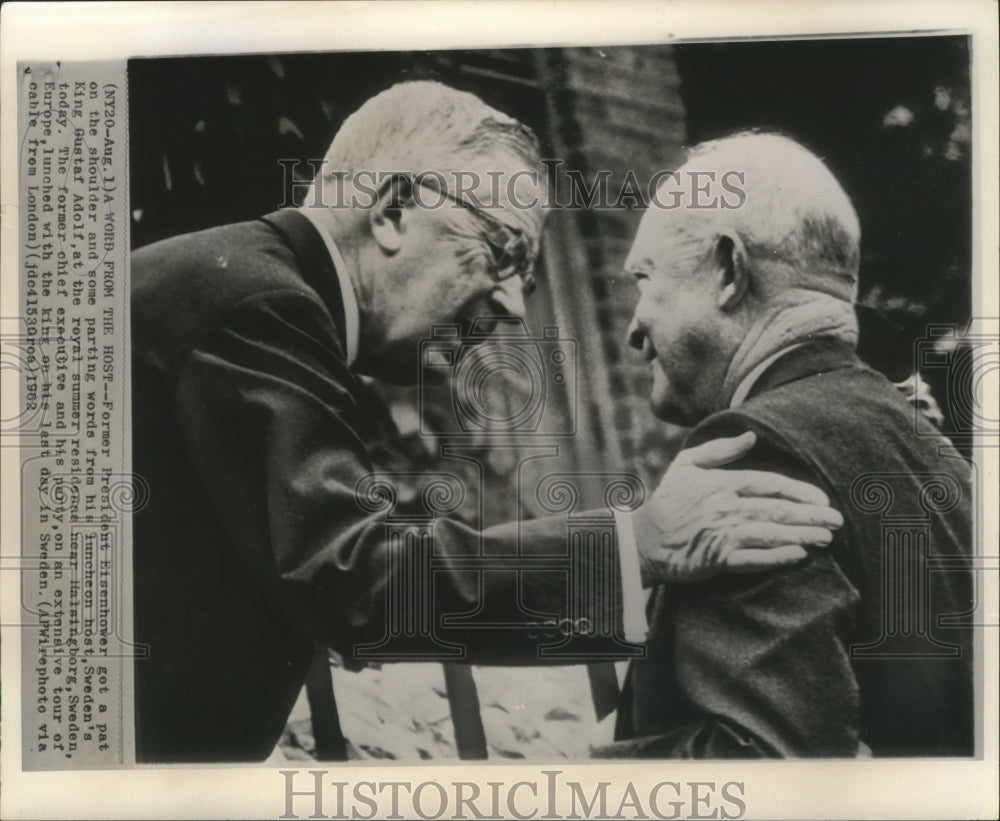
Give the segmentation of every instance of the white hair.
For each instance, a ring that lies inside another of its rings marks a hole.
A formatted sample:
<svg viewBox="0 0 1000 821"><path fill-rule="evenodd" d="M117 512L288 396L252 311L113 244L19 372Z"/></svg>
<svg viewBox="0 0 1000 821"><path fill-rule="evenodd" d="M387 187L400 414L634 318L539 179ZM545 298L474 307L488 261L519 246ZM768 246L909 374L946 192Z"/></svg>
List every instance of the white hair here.
<svg viewBox="0 0 1000 821"><path fill-rule="evenodd" d="M856 292L860 253L860 229L857 216L848 196L832 173L820 159L790 138L774 133L742 132L724 138L699 144L690 151L681 170L714 171L718 178L727 172L736 172L745 196L742 206L733 210L685 211L693 218L684 220L684 230L700 234L727 229L736 231L752 259L784 261L798 268L803 274L824 280L845 297L853 298Z"/></svg>
<svg viewBox="0 0 1000 821"><path fill-rule="evenodd" d="M345 120L325 155L324 176L365 172L418 174L427 173L443 175L449 188L455 173L461 171L482 173L496 165L510 173L515 166L537 172L540 186L544 189L546 182L545 168L541 165L538 141L532 131L517 120L487 105L476 96L433 81L412 81L397 84L371 98Z"/></svg>

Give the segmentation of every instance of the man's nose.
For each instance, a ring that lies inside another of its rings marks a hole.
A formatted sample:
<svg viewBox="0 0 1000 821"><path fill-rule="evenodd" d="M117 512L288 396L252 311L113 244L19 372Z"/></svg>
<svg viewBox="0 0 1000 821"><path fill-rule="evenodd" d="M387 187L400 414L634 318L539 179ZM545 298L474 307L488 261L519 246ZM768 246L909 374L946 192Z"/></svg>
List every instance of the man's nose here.
<svg viewBox="0 0 1000 821"><path fill-rule="evenodd" d="M500 314L523 318L527 315L521 281L518 276L512 276L498 283L492 292L490 298L492 306L499 309Z"/></svg>
<svg viewBox="0 0 1000 821"><path fill-rule="evenodd" d="M628 344L635 349L641 351L643 350L646 336L639 326L637 321L634 316L627 331L627 336Z"/></svg>

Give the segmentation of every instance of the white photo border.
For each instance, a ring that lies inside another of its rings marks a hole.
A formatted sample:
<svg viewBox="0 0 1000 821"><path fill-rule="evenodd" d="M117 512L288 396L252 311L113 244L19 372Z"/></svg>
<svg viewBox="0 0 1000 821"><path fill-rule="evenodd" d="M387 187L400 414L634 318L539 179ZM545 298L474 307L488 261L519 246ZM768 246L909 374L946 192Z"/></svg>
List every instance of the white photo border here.
<svg viewBox="0 0 1000 821"><path fill-rule="evenodd" d="M974 242L973 316L998 315L998 80L997 5L989 0L861 3L857 2L546 2L458 2L343 3L286 2L168 3L14 3L3 6L0 39L2 66L2 248L3 280L1 316L17 315L17 224L16 65L25 59L100 60L149 56L355 50L393 50L639 44L724 40L968 33L972 38ZM986 628L983 705L986 734L983 760L772 762L661 761L554 765L564 779L588 784L629 779L644 796L656 782L745 782L746 818L988 818L997 812L997 578L986 573ZM142 767L127 771L21 772L18 631L5 629L2 639L2 818L278 818L285 810L285 778L269 767ZM376 768L359 763L328 769L326 781L526 780L544 784L543 766L461 764ZM998 448L982 448L978 453L984 500L998 499ZM2 556L18 555L18 505L4 504ZM1 572L3 624L18 607L17 573ZM18 499L18 464L3 453L3 499ZM981 505L983 544L997 545L997 507L991 503ZM998 405L995 372L985 401ZM299 818L311 815L307 798L297 805ZM318 762L300 772L323 769Z"/></svg>

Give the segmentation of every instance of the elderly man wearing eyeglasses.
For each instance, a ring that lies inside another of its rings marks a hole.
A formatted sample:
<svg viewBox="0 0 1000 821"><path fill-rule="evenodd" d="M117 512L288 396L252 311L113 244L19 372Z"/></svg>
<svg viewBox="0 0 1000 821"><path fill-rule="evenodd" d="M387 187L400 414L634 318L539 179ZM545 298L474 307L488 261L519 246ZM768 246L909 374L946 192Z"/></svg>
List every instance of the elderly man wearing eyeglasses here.
<svg viewBox="0 0 1000 821"><path fill-rule="evenodd" d="M392 616L389 591L405 588L404 564L389 562L383 515L358 503L356 487L373 469L361 377L414 385L420 344L434 324L453 323L468 332L479 316L522 318L543 222L546 177L531 130L466 93L427 81L396 85L367 102L339 128L306 206L159 242L136 251L132 260L133 469L150 483L150 504L134 516L135 636L149 651L136 665L137 758L142 761L262 761L273 749L302 685L317 643L350 656L357 645L379 640ZM629 558L630 534L621 533L622 559L592 571L608 575L609 600L591 603L622 618L623 582L693 581L728 572L764 570L799 561L808 545L825 545L841 520L817 488L770 474L713 469L747 450L753 438L710 442L676 462L627 528L649 536ZM434 613L416 614L437 624L441 614L469 612L494 601L533 602L541 612L566 613L566 571L520 573L518 545L528 541L542 554L566 554L565 522L542 519L479 531L446 517L434 521L433 574L425 579ZM472 631L466 661L538 663L537 625L521 629ZM513 572L483 577L470 569L470 558L509 556ZM427 524L416 522L412 534L418 543ZM594 576L583 567L570 586Z"/></svg>

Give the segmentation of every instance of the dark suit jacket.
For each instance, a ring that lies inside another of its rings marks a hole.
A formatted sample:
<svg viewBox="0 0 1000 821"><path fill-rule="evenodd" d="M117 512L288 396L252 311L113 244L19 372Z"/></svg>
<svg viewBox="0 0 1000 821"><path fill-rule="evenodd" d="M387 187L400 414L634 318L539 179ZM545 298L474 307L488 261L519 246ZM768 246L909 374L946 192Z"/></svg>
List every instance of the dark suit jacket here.
<svg viewBox="0 0 1000 821"><path fill-rule="evenodd" d="M150 484L149 505L134 516L135 630L150 656L136 663L137 746L139 760L248 760L265 758L274 747L302 683L316 641L350 656L357 644L377 642L387 634L387 581L431 586L435 611L425 615L441 632L440 615L484 609L480 616L502 622L519 608L560 618L566 612L567 572L478 572L461 561L486 556L517 556L517 528L505 525L482 532L446 518L434 521L434 570L391 565L387 556L384 513L365 511L356 503L355 482L374 469L367 449L369 420L357 400L363 389L345 363L343 307L335 273L319 234L302 214L283 210L258 221L226 226L167 240L135 251L132 263L133 470ZM441 638L467 647L465 662L535 663L541 637L525 628L455 630ZM541 520L522 524L521 538L536 554L567 555L565 521ZM602 570L616 592L620 583L616 558ZM395 514L427 514L417 503L397 507ZM605 602L599 593L593 604L620 612L620 602ZM425 571L429 574L416 582L398 574ZM491 613L487 606L500 602L511 612Z"/></svg>
<svg viewBox="0 0 1000 821"><path fill-rule="evenodd" d="M971 574L967 560L972 554L970 469L944 437L924 428L918 436L914 411L883 376L861 364L850 349L836 342L815 342L780 357L762 377L743 406L711 416L692 432L688 446L716 436L755 430L759 443L745 461L732 467L776 469L822 486L846 522L831 546L818 550L793 569L748 576L730 576L683 588L660 588L651 599L647 660L632 664L619 712L616 738L629 740L603 750L604 755L670 757L853 756L866 746L876 755L973 755L972 641L968 618L948 619L972 610Z"/></svg>

